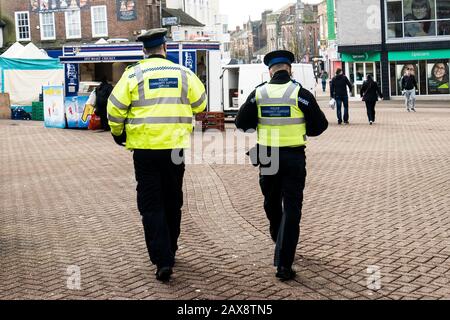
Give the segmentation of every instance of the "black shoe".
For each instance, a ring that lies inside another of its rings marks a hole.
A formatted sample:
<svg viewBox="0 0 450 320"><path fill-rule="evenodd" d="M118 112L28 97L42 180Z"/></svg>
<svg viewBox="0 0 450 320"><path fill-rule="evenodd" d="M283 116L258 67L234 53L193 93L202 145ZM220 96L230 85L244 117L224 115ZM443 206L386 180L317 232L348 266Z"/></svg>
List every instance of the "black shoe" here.
<svg viewBox="0 0 450 320"><path fill-rule="evenodd" d="M348 125L349 123L349 121L344 121L344 123Z"/></svg>
<svg viewBox="0 0 450 320"><path fill-rule="evenodd" d="M282 281L287 281L295 278L296 276L296 272L290 268L282 267L278 267L277 274L276 272L276 277L280 279Z"/></svg>
<svg viewBox="0 0 450 320"><path fill-rule="evenodd" d="M338 125L342 125L342 121L338 121Z"/></svg>
<svg viewBox="0 0 450 320"><path fill-rule="evenodd" d="M173 271L171 267L161 267L163 268L158 268L156 272L156 279L160 281L165 282L169 281L171 274L172 276Z"/></svg>

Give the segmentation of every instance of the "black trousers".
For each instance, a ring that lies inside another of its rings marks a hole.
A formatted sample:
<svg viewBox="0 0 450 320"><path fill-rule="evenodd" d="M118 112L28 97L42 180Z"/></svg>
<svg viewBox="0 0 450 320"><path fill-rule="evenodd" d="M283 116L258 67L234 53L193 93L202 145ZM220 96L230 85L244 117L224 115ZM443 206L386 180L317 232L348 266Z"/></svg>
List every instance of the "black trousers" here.
<svg viewBox="0 0 450 320"><path fill-rule="evenodd" d="M376 102L378 101L365 101L367 112L369 123L370 121L375 122L375 110Z"/></svg>
<svg viewBox="0 0 450 320"><path fill-rule="evenodd" d="M305 186L306 174L306 158L304 148L281 148L279 154L279 171L274 175L264 175L260 172L260 185L264 198L264 208L268 219L270 223L270 231L272 239L276 242L274 261L274 265L278 267L291 267L294 261L297 246L299 239L301 214L302 214L303 191Z"/></svg>
<svg viewBox="0 0 450 320"><path fill-rule="evenodd" d="M180 234L181 216L181 209L183 205L183 197L182 186L185 168L184 163L180 164L174 164L172 160L172 150L134 150L134 162L137 185L137 198L138 208L141 213L147 247L151 262L159 268L164 267L173 267L175 262L175 255L178 248L177 242ZM178 155L183 156L183 150L177 150Z"/></svg>

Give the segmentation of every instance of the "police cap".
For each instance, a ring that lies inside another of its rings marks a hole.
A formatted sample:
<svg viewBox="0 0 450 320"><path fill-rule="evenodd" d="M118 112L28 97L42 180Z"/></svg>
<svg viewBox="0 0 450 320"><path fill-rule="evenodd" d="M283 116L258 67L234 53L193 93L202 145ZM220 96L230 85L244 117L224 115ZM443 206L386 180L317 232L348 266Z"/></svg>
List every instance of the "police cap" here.
<svg viewBox="0 0 450 320"><path fill-rule="evenodd" d="M146 48L150 48L157 47L163 44L167 41L166 36L168 30L164 28L159 28L155 29L152 29L143 34L140 35L137 39L137 41L143 42L144 47Z"/></svg>
<svg viewBox="0 0 450 320"><path fill-rule="evenodd" d="M268 66L270 68L269 69L273 66L277 64L281 64L281 63L290 65L295 61L295 57L293 53L289 51L283 50L276 50L278 51L273 51L267 54L264 58L264 64Z"/></svg>

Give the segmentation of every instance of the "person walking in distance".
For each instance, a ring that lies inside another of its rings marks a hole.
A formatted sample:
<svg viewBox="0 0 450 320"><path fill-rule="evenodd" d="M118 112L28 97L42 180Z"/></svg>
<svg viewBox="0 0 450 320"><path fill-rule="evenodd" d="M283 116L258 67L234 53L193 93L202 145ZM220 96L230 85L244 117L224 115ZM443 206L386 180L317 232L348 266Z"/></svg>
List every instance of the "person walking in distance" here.
<svg viewBox="0 0 450 320"><path fill-rule="evenodd" d="M351 93L352 89L352 85L347 77L343 73L342 69L338 68L336 71L336 76L332 80L330 84L330 96L335 99L336 103L336 107L337 113L338 124L341 125L343 119L345 124L349 124L349 99L347 90L347 86ZM342 120L342 112L341 107L343 103L344 107L344 115Z"/></svg>
<svg viewBox="0 0 450 320"><path fill-rule="evenodd" d="M145 54L147 58L128 68L113 90L108 103L108 117L112 135L116 143L133 151L135 174L137 182L137 203L142 219L147 247L151 262L156 266L156 279L168 282L173 272L180 233L181 217L181 209L183 205L182 183L185 169L184 160L184 149L190 147L190 136L192 132L193 115L205 111L207 100L204 86L198 77L186 68L167 60L166 29L152 29L137 39L143 42Z"/></svg>
<svg viewBox="0 0 450 320"><path fill-rule="evenodd" d="M411 73L412 69L411 68L407 68L401 82L402 89L402 93L405 97L405 100L406 108L408 112L412 111L415 112L416 90L418 90L418 85L415 76Z"/></svg>
<svg viewBox="0 0 450 320"><path fill-rule="evenodd" d="M369 124L372 125L375 121L375 107L379 97L383 100L383 96L380 89L379 85L373 79L372 75L368 74L367 79L363 84L360 92L362 100L365 102L366 106Z"/></svg>
<svg viewBox="0 0 450 320"><path fill-rule="evenodd" d="M276 243L274 258L274 264L277 268L276 277L283 281L292 279L297 275L292 268L298 243L302 211L303 191L305 186L306 172L306 160L305 156L306 136L317 136L323 133L329 126L325 116L318 105L313 95L292 79L292 70L291 65L294 60L294 54L288 51L273 51L265 56L264 63L268 66L271 79L269 83L263 83L253 91L239 111L235 123L237 128L245 131L257 129L257 159L253 165L260 165L260 185L264 198L264 209L270 224L269 230L272 240ZM271 164L269 169L266 161L260 160L263 154L269 157Z"/></svg>

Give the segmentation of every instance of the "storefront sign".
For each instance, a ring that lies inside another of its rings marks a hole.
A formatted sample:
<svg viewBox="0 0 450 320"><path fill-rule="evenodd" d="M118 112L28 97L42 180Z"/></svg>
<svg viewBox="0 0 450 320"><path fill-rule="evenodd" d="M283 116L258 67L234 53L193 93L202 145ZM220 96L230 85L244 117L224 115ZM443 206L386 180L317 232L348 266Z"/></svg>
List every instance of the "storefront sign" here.
<svg viewBox="0 0 450 320"><path fill-rule="evenodd" d="M365 53L355 54L343 53L341 54L341 58L343 62L348 62L367 61L380 61L381 57L380 53L376 52L363 52Z"/></svg>
<svg viewBox="0 0 450 320"><path fill-rule="evenodd" d="M389 61L396 61L419 60L423 60L442 59L446 59L450 58L450 49L444 49L442 50L431 50L429 51L425 50L411 51L393 52L389 52L388 57L389 55Z"/></svg>
<svg viewBox="0 0 450 320"><path fill-rule="evenodd" d="M63 63L75 63L73 64L80 63L104 63L119 62L117 61L124 62L131 62L138 61L143 59L143 55L138 55L140 56L84 56L86 57L80 56L81 57L74 56L60 57L60 62Z"/></svg>
<svg viewBox="0 0 450 320"><path fill-rule="evenodd" d="M179 24L179 18L177 17L164 17L166 18L162 18L162 25L165 26L175 26Z"/></svg>
<svg viewBox="0 0 450 320"><path fill-rule="evenodd" d="M84 9L88 8L90 4L91 0L29 0L30 6L30 11L34 12L43 13L53 12L66 11L70 11Z"/></svg>
<svg viewBox="0 0 450 320"><path fill-rule="evenodd" d="M127 21L136 20L137 18L136 0L116 0L117 12L117 16L119 21Z"/></svg>
<svg viewBox="0 0 450 320"><path fill-rule="evenodd" d="M43 89L44 115L44 121L45 127L54 128L65 128L64 97L64 86L44 86Z"/></svg>

